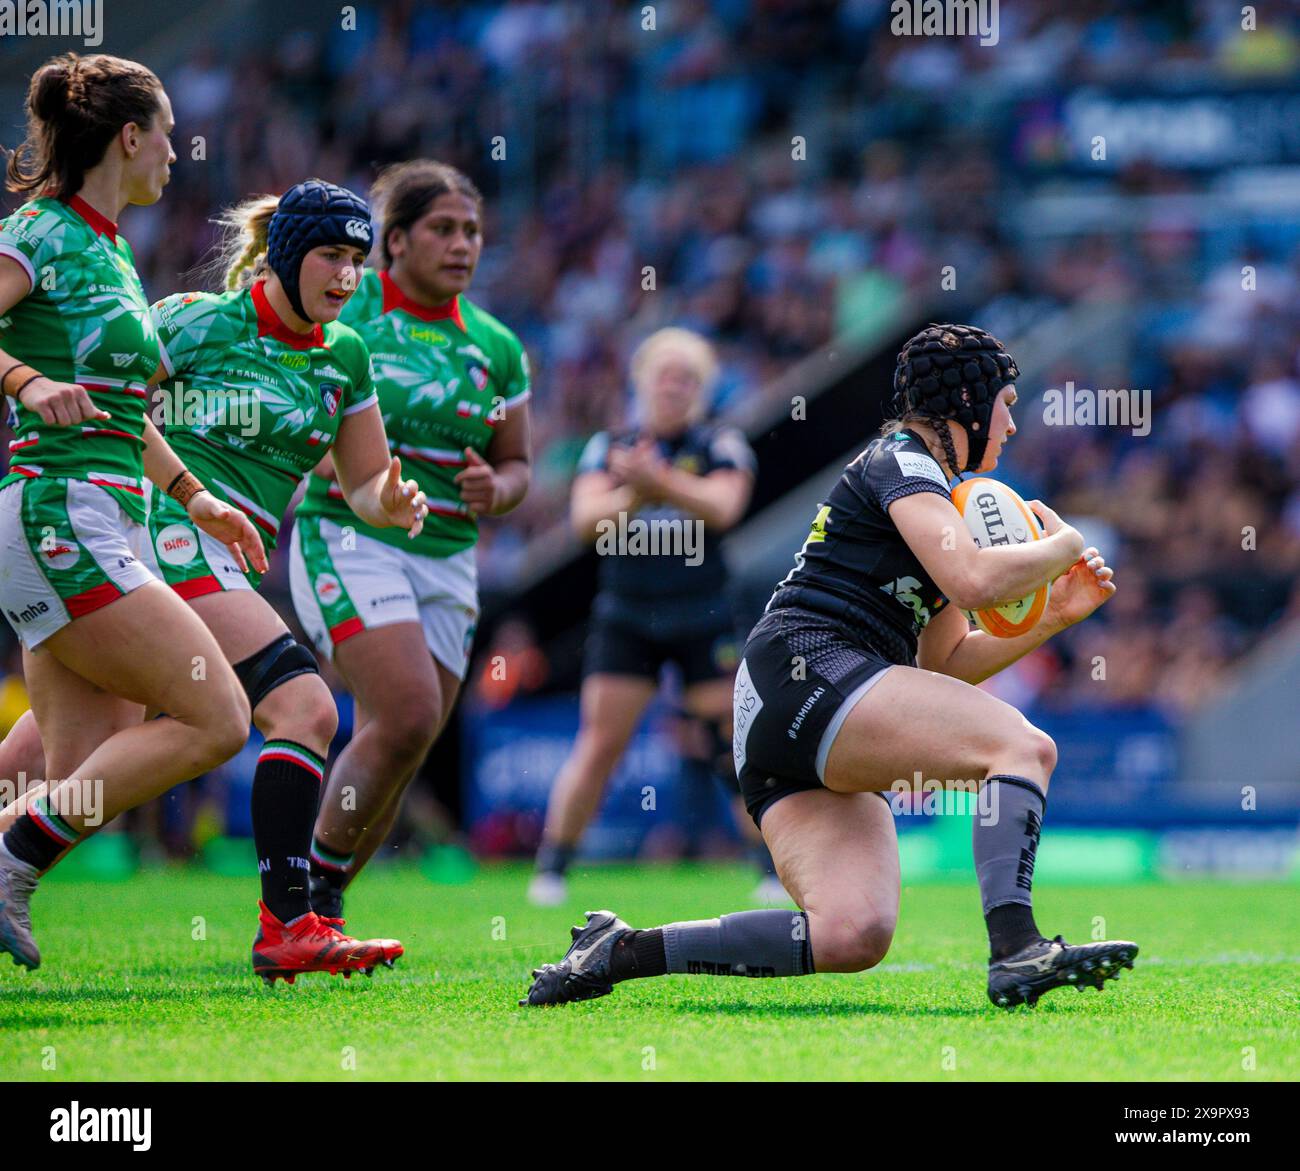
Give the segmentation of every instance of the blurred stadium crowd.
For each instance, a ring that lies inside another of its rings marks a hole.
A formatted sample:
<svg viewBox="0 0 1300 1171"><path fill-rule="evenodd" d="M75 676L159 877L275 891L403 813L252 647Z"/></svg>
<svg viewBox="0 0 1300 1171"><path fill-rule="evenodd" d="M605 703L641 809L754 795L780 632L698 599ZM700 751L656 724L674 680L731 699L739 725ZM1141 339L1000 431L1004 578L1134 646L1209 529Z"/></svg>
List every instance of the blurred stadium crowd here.
<svg viewBox="0 0 1300 1171"><path fill-rule="evenodd" d="M1035 105L1082 87L1294 87L1300 55L1300 4L1269 3L1256 31L1242 31L1240 7L1198 0L1002 3L997 47L970 38L891 37L887 0L674 0L647 7L546 0L405 1L357 7L357 29L294 30L269 54L262 42L207 44L163 76L176 110L178 166L160 206L127 214L125 225L151 297L194 284L213 242L210 218L220 204L319 174L365 190L376 165L426 154L464 168L488 197L487 247L472 295L523 337L535 372L536 479L526 504L483 537L483 586L506 591L521 569L527 541L562 517L576 457L590 433L621 420L630 403L625 361L634 343L662 323L688 324L715 339L725 366L715 410L748 413L794 361L900 307L973 321L1012 341L1071 305L1109 299L1128 304L1125 369L1062 364L1043 385L1150 386L1155 402L1151 436L1131 442L1126 429L1023 427L1006 469L1063 512L1108 526L1124 588L1085 647L1068 638L1025 661L1001 685L1021 701L1096 702L1088 667L1099 643L1117 646L1108 703L1150 702L1185 714L1283 614L1300 618L1300 594L1286 587L1300 569L1300 210L1260 228L1161 211L1208 189L1213 177L1141 160L1041 182L1130 197L1155 213L1081 233L1036 234L1022 216L1029 167L1052 149L1033 139ZM1230 588L1243 571L1276 583L1263 604L1239 605ZM943 265L962 274L956 294L938 290ZM1256 266L1257 292L1242 292L1241 269ZM1243 549L1243 526L1254 530L1256 549Z"/></svg>

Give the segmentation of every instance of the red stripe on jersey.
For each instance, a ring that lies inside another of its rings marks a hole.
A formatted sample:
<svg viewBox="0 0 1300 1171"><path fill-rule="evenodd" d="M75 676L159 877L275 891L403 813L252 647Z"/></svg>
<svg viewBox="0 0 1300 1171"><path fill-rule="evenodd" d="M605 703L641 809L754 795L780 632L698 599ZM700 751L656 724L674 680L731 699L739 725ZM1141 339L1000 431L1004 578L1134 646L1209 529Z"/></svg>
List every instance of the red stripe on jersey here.
<svg viewBox="0 0 1300 1171"><path fill-rule="evenodd" d="M116 393L144 399L149 398L149 393L146 389L129 386L114 386L85 380L81 380L78 384L88 391L96 391L106 393Z"/></svg>
<svg viewBox="0 0 1300 1171"><path fill-rule="evenodd" d="M142 488L138 486L97 479L92 476L88 480L89 483L98 486L122 490L140 496L144 496L144 492Z"/></svg>
<svg viewBox="0 0 1300 1171"><path fill-rule="evenodd" d="M70 615L74 618L86 615L108 604L122 596L122 592L118 586L109 580L86 591L65 599L64 602Z"/></svg>

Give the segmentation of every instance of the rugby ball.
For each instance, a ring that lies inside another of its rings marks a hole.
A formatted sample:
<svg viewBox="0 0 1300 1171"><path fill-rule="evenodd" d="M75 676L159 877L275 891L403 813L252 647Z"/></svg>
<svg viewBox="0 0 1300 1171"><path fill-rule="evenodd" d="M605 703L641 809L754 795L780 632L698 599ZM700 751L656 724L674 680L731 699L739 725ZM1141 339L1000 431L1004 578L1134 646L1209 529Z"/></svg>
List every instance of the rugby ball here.
<svg viewBox="0 0 1300 1171"><path fill-rule="evenodd" d="M983 548L1022 543L1040 539L1043 535L1041 524L1018 494L1008 486L989 478L974 478L960 483L952 490L952 499L977 546ZM995 637L1012 638L1030 631L1042 617L1050 596L1050 582L1025 597L996 607L964 612L982 630Z"/></svg>

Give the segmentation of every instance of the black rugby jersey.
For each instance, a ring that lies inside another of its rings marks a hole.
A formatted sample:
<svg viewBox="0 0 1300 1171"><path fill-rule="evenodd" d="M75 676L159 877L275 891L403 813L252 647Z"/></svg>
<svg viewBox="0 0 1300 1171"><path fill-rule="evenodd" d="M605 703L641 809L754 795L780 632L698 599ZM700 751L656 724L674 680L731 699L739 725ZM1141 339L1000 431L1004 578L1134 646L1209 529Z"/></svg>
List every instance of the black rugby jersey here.
<svg viewBox="0 0 1300 1171"><path fill-rule="evenodd" d="M686 633L718 626L720 616L730 612L726 592L727 570L720 546L721 534L697 523L695 518L670 504L647 504L631 516L603 524L595 544L600 555L599 590L592 613L659 634ZM676 437L656 440L658 454L671 465L698 476L722 469L754 470L754 456L742 433L733 427L704 423L691 426ZM632 448L640 437L636 431L600 432L589 441L579 461L578 474L608 470L609 453L616 446Z"/></svg>
<svg viewBox="0 0 1300 1171"><path fill-rule="evenodd" d="M887 515L890 503L918 492L936 492L950 499L948 479L921 439L905 430L872 441L848 466L815 517L810 534L795 559L795 567L776 588L766 611L793 607L839 618L850 631L893 662L909 665L915 661L918 634L947 601Z"/></svg>

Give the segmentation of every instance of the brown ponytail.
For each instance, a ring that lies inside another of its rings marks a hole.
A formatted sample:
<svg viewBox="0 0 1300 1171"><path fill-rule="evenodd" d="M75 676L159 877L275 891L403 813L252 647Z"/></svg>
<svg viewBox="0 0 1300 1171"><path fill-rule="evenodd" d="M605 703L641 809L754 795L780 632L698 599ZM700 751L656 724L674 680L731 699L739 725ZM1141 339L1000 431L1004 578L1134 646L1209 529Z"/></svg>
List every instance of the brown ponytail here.
<svg viewBox="0 0 1300 1171"><path fill-rule="evenodd" d="M31 76L26 102L27 130L26 140L8 156L5 184L10 191L25 193L28 199L45 193L68 199L82 187L86 171L100 163L111 141L128 122L147 130L160 107L161 82L151 70L135 62L104 54L85 56L69 53L51 58Z"/></svg>

